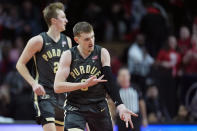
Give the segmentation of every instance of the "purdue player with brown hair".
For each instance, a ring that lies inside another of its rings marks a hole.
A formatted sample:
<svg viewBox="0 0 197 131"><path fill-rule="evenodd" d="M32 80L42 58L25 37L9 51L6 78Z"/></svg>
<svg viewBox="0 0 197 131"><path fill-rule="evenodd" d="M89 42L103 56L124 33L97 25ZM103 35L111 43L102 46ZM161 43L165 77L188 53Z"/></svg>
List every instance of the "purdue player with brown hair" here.
<svg viewBox="0 0 197 131"><path fill-rule="evenodd" d="M65 94L55 94L53 88L55 75L58 68L60 58L62 53L68 49L72 46L70 38L60 33L65 30L65 27L68 21L65 15L64 10L64 5L59 2L55 2L57 3L52 3L47 6L43 11L44 18L48 26L48 31L41 33L38 35L33 37L29 40L18 61L16 67L18 71L23 77L32 87L34 94L34 106L36 110L37 116L37 122L43 126L43 131L63 131L64 127L64 113L63 106L65 98ZM36 78L34 79L26 65L33 56L36 70Z"/></svg>
<svg viewBox="0 0 197 131"><path fill-rule="evenodd" d="M74 35L74 39L79 45L68 50L64 52L60 59L60 65L57 72L55 77L54 88L55 92L58 93L68 92L65 118L65 131L81 131L85 129L85 124L87 122L91 131L113 131L112 123L108 107L106 100L106 92L108 92L110 96L115 103L121 119L125 121L127 128L129 122L132 128L133 126L130 116L138 116L126 108L122 102L119 95L118 88L114 79L113 80L110 64L110 55L106 49L94 44L94 33L92 25L86 22L79 22L74 26L73 31ZM106 80L102 80L103 76L104 76Z"/></svg>

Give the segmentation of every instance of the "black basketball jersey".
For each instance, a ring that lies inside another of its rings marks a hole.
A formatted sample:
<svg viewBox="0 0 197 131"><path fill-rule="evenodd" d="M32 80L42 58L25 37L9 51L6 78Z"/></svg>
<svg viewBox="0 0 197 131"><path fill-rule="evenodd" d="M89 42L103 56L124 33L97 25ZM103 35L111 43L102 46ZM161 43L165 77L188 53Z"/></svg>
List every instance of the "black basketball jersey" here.
<svg viewBox="0 0 197 131"><path fill-rule="evenodd" d="M94 75L98 77L101 76L101 70L102 66L101 59L101 47L97 45L94 46L94 51L85 59L81 56L77 47L76 46L70 49L72 56L72 61L70 67L70 73L67 80L69 82L83 82L91 76ZM82 89L77 90L75 91L69 92L67 98L67 102L71 104L85 105L89 104L96 103L105 99L105 90L103 85L101 84L103 83L98 83L97 85L90 87Z"/></svg>
<svg viewBox="0 0 197 131"><path fill-rule="evenodd" d="M69 49L68 42L66 36L62 34L61 33L60 38L58 42L54 42L54 40L45 32L44 32L40 34L42 36L43 40L43 46L41 51L37 53L36 54L34 58L35 63L37 72L36 75L39 84L43 85L47 93L53 92L53 88L55 76L56 72L58 68L59 62L61 55L65 50Z"/></svg>

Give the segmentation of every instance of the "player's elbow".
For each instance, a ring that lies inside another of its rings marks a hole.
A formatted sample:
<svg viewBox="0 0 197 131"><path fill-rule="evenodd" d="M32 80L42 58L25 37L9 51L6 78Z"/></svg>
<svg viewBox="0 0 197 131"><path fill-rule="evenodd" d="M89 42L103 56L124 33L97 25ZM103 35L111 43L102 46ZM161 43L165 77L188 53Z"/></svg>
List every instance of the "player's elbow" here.
<svg viewBox="0 0 197 131"><path fill-rule="evenodd" d="M60 86L58 86L58 83L54 83L54 92L57 93L62 93L60 89Z"/></svg>
<svg viewBox="0 0 197 131"><path fill-rule="evenodd" d="M21 63L18 61L16 65L17 72L18 70L19 72L21 65Z"/></svg>

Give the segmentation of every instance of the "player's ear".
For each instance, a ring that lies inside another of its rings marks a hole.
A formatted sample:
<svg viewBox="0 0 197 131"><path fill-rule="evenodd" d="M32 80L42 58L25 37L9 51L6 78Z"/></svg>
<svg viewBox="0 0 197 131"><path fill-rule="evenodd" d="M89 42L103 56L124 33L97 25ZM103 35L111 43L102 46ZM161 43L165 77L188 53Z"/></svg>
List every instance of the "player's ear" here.
<svg viewBox="0 0 197 131"><path fill-rule="evenodd" d="M54 18L51 18L51 24L53 24L54 22L54 24L58 21Z"/></svg>
<svg viewBox="0 0 197 131"><path fill-rule="evenodd" d="M79 39L76 35L74 38L74 39L77 44L79 40Z"/></svg>

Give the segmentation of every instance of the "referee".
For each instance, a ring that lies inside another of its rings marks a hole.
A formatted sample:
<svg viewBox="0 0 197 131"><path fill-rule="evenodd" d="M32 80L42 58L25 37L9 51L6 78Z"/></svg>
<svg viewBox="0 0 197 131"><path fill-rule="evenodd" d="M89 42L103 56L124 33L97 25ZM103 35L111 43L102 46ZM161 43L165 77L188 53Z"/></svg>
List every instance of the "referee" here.
<svg viewBox="0 0 197 131"><path fill-rule="evenodd" d="M132 117L133 125L134 123L135 127L132 131L140 131L140 127L142 123L144 125L142 126L147 126L148 122L147 121L146 108L145 103L142 97L142 93L140 92L136 86L130 83L130 74L127 68L124 67L119 70L117 78L120 86L121 87L119 91L121 98L126 107L131 110L135 113L138 114L139 117L137 118ZM131 131L131 127L127 128L125 127L125 123L120 120L120 118L117 118L117 123L119 131Z"/></svg>

